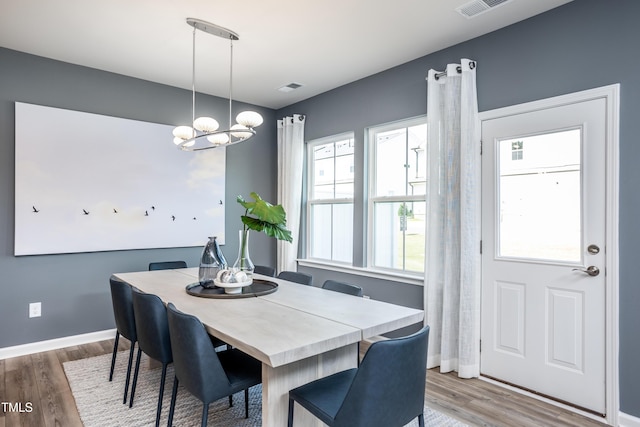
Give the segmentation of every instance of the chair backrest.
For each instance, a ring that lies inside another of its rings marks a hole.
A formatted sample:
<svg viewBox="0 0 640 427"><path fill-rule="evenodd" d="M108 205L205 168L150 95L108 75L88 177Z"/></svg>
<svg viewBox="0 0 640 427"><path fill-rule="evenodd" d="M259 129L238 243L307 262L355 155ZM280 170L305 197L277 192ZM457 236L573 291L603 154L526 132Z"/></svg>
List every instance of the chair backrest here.
<svg viewBox="0 0 640 427"><path fill-rule="evenodd" d="M172 269L187 268L187 263L184 261L165 261L161 262L153 262L149 263L148 270L150 271L159 270Z"/></svg>
<svg viewBox="0 0 640 427"><path fill-rule="evenodd" d="M299 272L289 271L283 271L278 274L277 278L281 279L294 282L305 285L312 285L312 276L308 274Z"/></svg>
<svg viewBox="0 0 640 427"><path fill-rule="evenodd" d="M425 326L421 330L410 336L375 342L370 347L364 357L344 401L335 418L334 426L376 426L405 425L423 412L424 403L429 326Z"/></svg>
<svg viewBox="0 0 640 427"><path fill-rule="evenodd" d="M209 336L200 320L193 316L181 312L170 302L167 306L167 313L172 349L175 374L181 384L192 394L203 402L211 402L213 396L223 397L228 395L229 381L217 355Z"/></svg>
<svg viewBox="0 0 640 427"><path fill-rule="evenodd" d="M329 279L324 282L322 288L334 291L356 296L361 297L363 296L363 291L361 287L353 284L341 282Z"/></svg>
<svg viewBox="0 0 640 427"><path fill-rule="evenodd" d="M275 268L269 266L255 265L254 269L254 273L263 275L271 277L275 277L275 272L276 272Z"/></svg>
<svg viewBox="0 0 640 427"><path fill-rule="evenodd" d="M130 285L111 276L110 281L110 285L113 309L116 326L118 332L133 343L137 342L137 336L135 320L133 308L132 295L132 289Z"/></svg>
<svg viewBox="0 0 640 427"><path fill-rule="evenodd" d="M167 314L165 306L158 296L144 293L136 288L132 289L133 304L137 334L138 342L140 349L150 357L163 363L170 363L172 360L172 352L168 326Z"/></svg>

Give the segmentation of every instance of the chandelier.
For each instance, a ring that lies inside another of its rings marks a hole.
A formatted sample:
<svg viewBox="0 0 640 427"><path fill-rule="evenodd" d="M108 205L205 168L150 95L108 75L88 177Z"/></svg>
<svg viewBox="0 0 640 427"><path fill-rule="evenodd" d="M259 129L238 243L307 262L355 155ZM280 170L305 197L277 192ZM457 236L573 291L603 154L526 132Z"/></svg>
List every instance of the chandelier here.
<svg viewBox="0 0 640 427"><path fill-rule="evenodd" d="M192 48L193 52L192 65L192 126L178 126L173 130L174 142L182 151L196 151L231 145L248 139L256 134L254 128L262 124L263 120L262 116L254 111L243 111L236 116L236 123L232 125L232 94L233 72L233 40L239 40L239 36L235 32L208 22L193 18L187 18L186 23L193 27L193 37ZM195 117L195 46L196 30L200 30L213 35L230 40L229 100L229 124L227 129L221 130L218 121L210 117Z"/></svg>

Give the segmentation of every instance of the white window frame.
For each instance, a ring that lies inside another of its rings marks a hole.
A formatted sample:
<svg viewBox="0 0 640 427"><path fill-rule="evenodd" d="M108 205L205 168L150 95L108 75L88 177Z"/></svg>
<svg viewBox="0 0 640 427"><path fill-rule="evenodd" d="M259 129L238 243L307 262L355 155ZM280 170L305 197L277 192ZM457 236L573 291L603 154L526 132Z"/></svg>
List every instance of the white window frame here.
<svg viewBox="0 0 640 427"><path fill-rule="evenodd" d="M423 277L425 272L420 272L408 271L404 269L391 268L375 266L374 262L375 258L374 245L374 209L376 203L385 202L389 203L394 202L426 202L426 195L410 196L376 196L375 180L376 176L376 149L375 136L376 134L401 128L407 128L418 125L427 124L427 115L405 119L367 128L366 133L366 143L368 159L368 172L367 181L368 185L367 220L367 266L369 269L385 271L416 277ZM425 183L427 183L427 176L425 176ZM406 265L406 256L403 263Z"/></svg>
<svg viewBox="0 0 640 427"><path fill-rule="evenodd" d="M345 265L353 265L353 250L351 256L351 261L349 262L334 260L332 255L332 259L313 257L311 252L312 244L312 208L316 205L326 205L349 204L354 205L354 197L346 198L313 199L312 194L314 187L314 148L315 146L338 142L346 139L350 139L355 142L355 136L353 132L347 132L339 134L325 137L306 142L307 154L307 175L306 208L306 248L305 250L306 258L310 260L316 260ZM351 242L352 248L356 242ZM330 239L333 233L331 231ZM354 209L354 216L356 214Z"/></svg>

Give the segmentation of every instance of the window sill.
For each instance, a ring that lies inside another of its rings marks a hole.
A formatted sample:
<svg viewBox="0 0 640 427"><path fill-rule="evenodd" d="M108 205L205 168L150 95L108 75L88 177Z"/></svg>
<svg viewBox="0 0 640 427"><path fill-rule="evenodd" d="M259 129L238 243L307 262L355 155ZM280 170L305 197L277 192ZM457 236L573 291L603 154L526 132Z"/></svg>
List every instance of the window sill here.
<svg viewBox="0 0 640 427"><path fill-rule="evenodd" d="M306 267L337 271L339 272L384 280L397 282L419 286L424 286L424 279L419 276L381 270L376 270L368 268L356 267L349 265L309 259L298 259L297 261L298 265Z"/></svg>

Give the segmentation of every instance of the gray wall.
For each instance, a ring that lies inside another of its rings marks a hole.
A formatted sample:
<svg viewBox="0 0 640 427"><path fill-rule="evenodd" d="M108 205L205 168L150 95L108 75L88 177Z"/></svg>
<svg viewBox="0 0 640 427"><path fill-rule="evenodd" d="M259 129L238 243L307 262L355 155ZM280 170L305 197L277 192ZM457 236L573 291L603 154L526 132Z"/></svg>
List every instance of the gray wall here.
<svg viewBox="0 0 640 427"><path fill-rule="evenodd" d="M446 64L464 57L478 60L477 78L479 109L483 111L621 82L620 129L620 378L621 411L640 418L640 370L636 367L640 356L640 341L637 330L640 320L640 288L636 274L637 243L640 239L640 228L635 224L640 215L640 200L636 194L640 182L640 169L637 165L640 153L637 136L640 132L640 80L640 57L638 53L640 4L637 0L576 0L559 8L509 27L421 58L280 110L278 116L295 112L307 115L305 136L308 140L353 130L356 136L356 169L363 170L363 135L366 127L426 113L426 73L429 68L443 69ZM372 298L387 299L411 306L420 305L421 294L409 285L399 286L389 283L386 287L358 276L340 275L363 285ZM364 183L356 182L356 213L361 209ZM358 242L363 237L362 218L355 218L355 238ZM328 274L318 269L303 268L319 277ZM362 263L363 253L357 252L354 257L357 262Z"/></svg>
<svg viewBox="0 0 640 427"><path fill-rule="evenodd" d="M0 348L114 328L108 280L112 273L147 269L149 261L183 259L191 266L197 266L201 248L185 248L17 257L13 256L14 207L14 101L23 102L171 125L189 123L191 115L191 92L119 75L59 62L0 48L0 201ZM235 201L236 194L247 196L254 190L270 201L276 196L276 122L274 110L254 107L264 116L265 122L258 130L258 135L246 142L227 148L226 211L226 244L222 249L230 263L236 259L238 243L237 231L241 228L240 216L244 211ZM275 241L264 235L252 235L251 254L254 262L275 265ZM198 98L198 105L209 110L214 117L228 117L228 100L203 95ZM29 302L42 302L42 317L28 319ZM234 110L246 109L247 105L234 102ZM163 143L172 144L172 134ZM204 246L208 236L202 236Z"/></svg>

